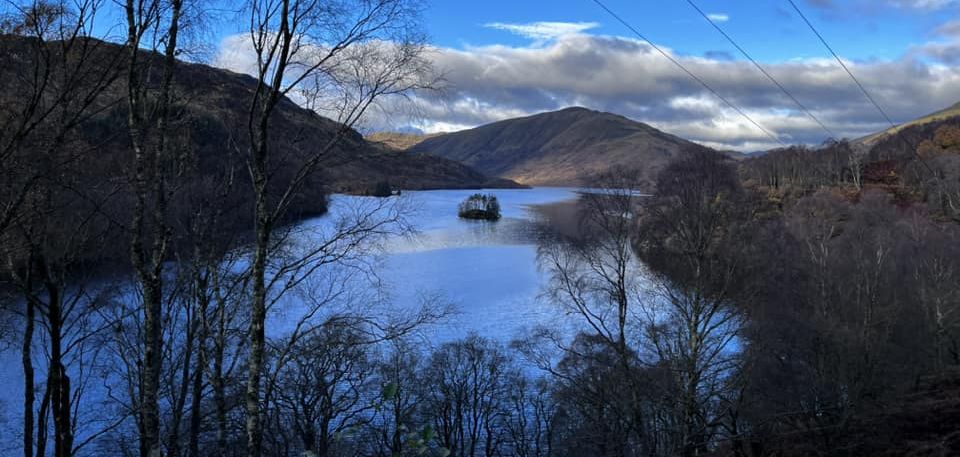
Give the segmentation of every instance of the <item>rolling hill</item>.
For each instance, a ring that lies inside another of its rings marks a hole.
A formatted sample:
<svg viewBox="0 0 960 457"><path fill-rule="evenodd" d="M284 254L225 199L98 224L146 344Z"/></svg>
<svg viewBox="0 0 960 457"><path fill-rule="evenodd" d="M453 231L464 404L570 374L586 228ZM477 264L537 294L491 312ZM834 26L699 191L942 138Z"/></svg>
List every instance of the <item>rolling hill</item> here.
<svg viewBox="0 0 960 457"><path fill-rule="evenodd" d="M689 148L703 148L694 143L660 131L648 125L614 114L595 111L578 107L501 121L468 130L428 138L410 148L410 152L428 154L461 162L489 175L503 177L528 185L586 185L591 178L612 168L639 169L646 181L651 182L656 173L672 158Z"/></svg>

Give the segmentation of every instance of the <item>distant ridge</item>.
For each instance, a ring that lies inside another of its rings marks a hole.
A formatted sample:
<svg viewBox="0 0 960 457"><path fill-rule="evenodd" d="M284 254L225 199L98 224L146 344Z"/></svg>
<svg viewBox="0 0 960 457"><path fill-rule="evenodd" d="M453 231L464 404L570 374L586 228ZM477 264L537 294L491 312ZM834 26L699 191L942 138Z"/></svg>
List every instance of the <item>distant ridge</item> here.
<svg viewBox="0 0 960 457"><path fill-rule="evenodd" d="M425 140L441 135L440 133L428 134L405 133L393 132L378 132L366 136L366 140L371 143L384 146L390 149L404 151L409 149Z"/></svg>
<svg viewBox="0 0 960 457"><path fill-rule="evenodd" d="M638 169L651 184L657 172L673 158L692 148L707 149L699 145L619 115L577 107L572 107L557 111L501 121L471 129L428 138L410 148L410 152L429 154L457 161L472 167L487 175L503 177L528 185L581 185L587 183L591 178L613 168Z"/></svg>

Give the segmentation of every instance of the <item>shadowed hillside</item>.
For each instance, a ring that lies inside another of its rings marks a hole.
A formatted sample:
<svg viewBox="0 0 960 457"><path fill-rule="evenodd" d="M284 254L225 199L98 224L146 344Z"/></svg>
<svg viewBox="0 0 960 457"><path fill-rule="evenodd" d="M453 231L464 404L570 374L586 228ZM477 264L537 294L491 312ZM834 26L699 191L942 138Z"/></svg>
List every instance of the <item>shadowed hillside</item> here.
<svg viewBox="0 0 960 457"><path fill-rule="evenodd" d="M231 162L242 169L249 140L247 121L250 100L256 87L255 78L201 64L181 62L176 70L174 99L176 140L190 153L188 158L201 176L212 168ZM376 183L387 179L396 187L409 189L493 187L514 185L502 180L490 180L482 174L461 164L440 158L419 156L388 150L368 142L356 131L350 130L338 140L338 145L322 161L322 165L307 187L305 200L314 199L327 192L365 193ZM123 98L126 92L122 54L126 51L119 45L91 40L89 45L98 47L95 56L104 68L116 64L116 79L95 103L101 112L87 121L77 142L98 150L95 162L106 173L123 174L115 165L126 166L130 148L126 125L127 108ZM301 161L295 157L307 157L333 140L341 125L299 106L289 99L283 99L271 124L270 140L289 160L276 160L272 165L279 174L294 173L289 164ZM17 68L30 68L29 62L32 39L9 35L0 37L4 54L0 61L0 88L10 89L9 85L23 76L17 73ZM15 106L17 90L4 90L5 95ZM147 58L158 68L160 56L147 54ZM160 82L151 80L152 86Z"/></svg>
<svg viewBox="0 0 960 457"><path fill-rule="evenodd" d="M109 234L123 241L83 253L83 258L99 264L126 261L127 232L123 228L134 208L134 155L128 128L127 79L127 48L91 38L77 41L66 59L84 60L69 77L74 78L71 104L48 102L44 97L38 106L59 108L50 119L57 119L71 112L83 112L74 125L59 132L44 125L32 134L9 141L17 146L0 175L0 203L14 202L16 191L32 182L58 175L57 191L71 194L49 218L66 227L75 215L94 210L76 202L104 201L95 211L111 221ZM247 219L252 212L254 197L248 181L249 133L247 121L252 96L257 84L254 78L200 64L179 62L175 74L167 142L177 153L168 183L169 213L173 244L179 246L190 231L188 221L199 202L207 201L223 213L209 229L227 236L247 237ZM279 195L281 183L288 182L300 170L296 168L334 140L336 144L293 196L284 221L326 213L330 193L370 194L379 182L397 189L516 187L515 183L500 179L492 179L463 164L441 158L390 150L367 142L357 131L349 130L337 137L343 126L283 98L271 120L269 141L276 154L268 164L273 195ZM37 64L37 39L0 34L0 125L15 126L22 117L21 107L29 105L34 67L51 73L49 80L61 85L63 66ZM144 53L145 67L161 68L161 55ZM55 101L59 87L52 83L39 94ZM151 71L147 84L153 90L159 85L160 71ZM62 47L50 45L49 52L62 53ZM89 108L75 108L80 103L89 103ZM74 94L90 94L88 99Z"/></svg>

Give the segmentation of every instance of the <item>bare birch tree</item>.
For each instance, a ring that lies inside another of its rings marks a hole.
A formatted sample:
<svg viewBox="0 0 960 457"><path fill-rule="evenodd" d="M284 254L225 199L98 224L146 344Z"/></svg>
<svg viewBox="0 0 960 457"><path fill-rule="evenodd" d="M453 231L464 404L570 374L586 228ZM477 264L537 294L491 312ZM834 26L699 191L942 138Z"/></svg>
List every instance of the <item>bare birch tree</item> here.
<svg viewBox="0 0 960 457"><path fill-rule="evenodd" d="M4 31L0 64L17 72L16 77L4 82L4 91L13 98L0 109L0 206L0 230L7 272L22 295L25 325L21 352L24 372L23 455L45 455L48 438L48 422L52 414L54 455L67 457L88 442L76 439L79 404L87 381L79 364L88 362L81 355L96 331L87 319L93 305L73 271L87 259L94 235L103 229L97 206L104 203L111 192L87 182L77 166L90 152L86 143L77 140L82 126L109 106L100 97L119 76L115 66L121 56L93 37L94 20L103 3L96 0L71 1L39 1L5 2L0 8L0 30ZM48 343L43 347L47 363L39 372L47 378L38 411L33 347L40 341ZM67 233L62 230L69 225L73 231Z"/></svg>
<svg viewBox="0 0 960 457"><path fill-rule="evenodd" d="M560 306L567 313L579 317L586 325L586 332L605 342L615 354L616 370L630 383L628 403L633 416L627 422L637 446L644 446L647 434L640 376L637 369L639 362L639 315L646 302L643 266L638 260L633 249L636 234L635 219L641 193L639 173L620 171L601 176L596 182L595 188L583 194L578 203L581 217L578 238L543 245L539 256L551 275L546 291L546 298Z"/></svg>
<svg viewBox="0 0 960 457"><path fill-rule="evenodd" d="M675 417L667 432L673 441L667 450L678 455L698 455L707 450L715 433L717 418L715 407L725 388L724 382L736 369L735 341L743 324L743 316L734 305L734 293L747 294L740 280L743 268L736 257L727 251L746 232L739 230L737 212L749 213L750 205L740 198L741 191L735 171L725 157L712 151L690 152L667 167L657 178L657 194L644 207L640 222L638 250L650 267L651 278L658 292L656 298L648 302L645 314L645 339L656 354L660 364L668 369L675 393Z"/></svg>
<svg viewBox="0 0 960 457"><path fill-rule="evenodd" d="M127 29L126 46L129 53L127 80L127 121L133 156L133 191L135 203L129 229L131 238L130 255L142 292L144 361L137 405L142 457L157 457L163 454L160 433L160 415L159 394L163 355L164 262L167 258L171 233L167 219L169 191L168 184L177 156L170 148L167 135L171 116L171 102L180 28L184 2L180 0L155 0L143 1L127 0L124 6ZM144 51L151 46L162 46L163 56L160 82L157 88L150 83L151 56Z"/></svg>
<svg viewBox="0 0 960 457"><path fill-rule="evenodd" d="M423 56L424 46L416 24L417 4L406 0L359 0L330 4L316 0L255 0L249 5L250 45L256 57L257 86L250 104L248 125L249 147L248 162L254 197L254 219L255 239L251 269L252 305L246 402L247 452L252 457L262 455L261 391L266 343L265 326L270 291L267 279L273 232L307 179L319 171L323 160L378 99L429 86L434 81L424 78L429 67ZM304 151L279 151L271 134L275 108L289 96L305 98L310 107L337 120L340 124L325 144L311 145ZM294 164L292 176L282 182L275 182L273 171L281 156Z"/></svg>

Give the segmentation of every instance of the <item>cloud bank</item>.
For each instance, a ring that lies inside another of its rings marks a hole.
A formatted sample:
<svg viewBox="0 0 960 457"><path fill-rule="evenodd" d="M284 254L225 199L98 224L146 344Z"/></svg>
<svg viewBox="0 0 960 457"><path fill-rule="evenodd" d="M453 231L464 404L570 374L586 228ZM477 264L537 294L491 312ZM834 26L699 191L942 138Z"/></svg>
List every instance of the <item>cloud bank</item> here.
<svg viewBox="0 0 960 457"><path fill-rule="evenodd" d="M433 94L416 94L417 111L391 116L379 113L364 126L371 130L419 129L428 132L459 130L495 121L576 105L621 114L673 134L719 148L749 151L775 147L777 143L729 108L642 41L629 38L586 34L595 24L590 23L489 24L531 38L532 44L516 46L495 45L460 49L437 47L429 51L434 65L445 74L447 86L440 97ZM959 25L951 23L942 26L939 41L917 48L896 61L845 62L895 121L906 121L960 101L960 74L952 65L960 61L956 36ZM786 143L817 144L827 139L827 134L749 63L719 55L693 56L678 54L664 49ZM886 128L887 124L835 61L828 59L806 59L763 65L767 70L840 137L855 138ZM251 63L232 38L224 40L216 65L243 72Z"/></svg>

